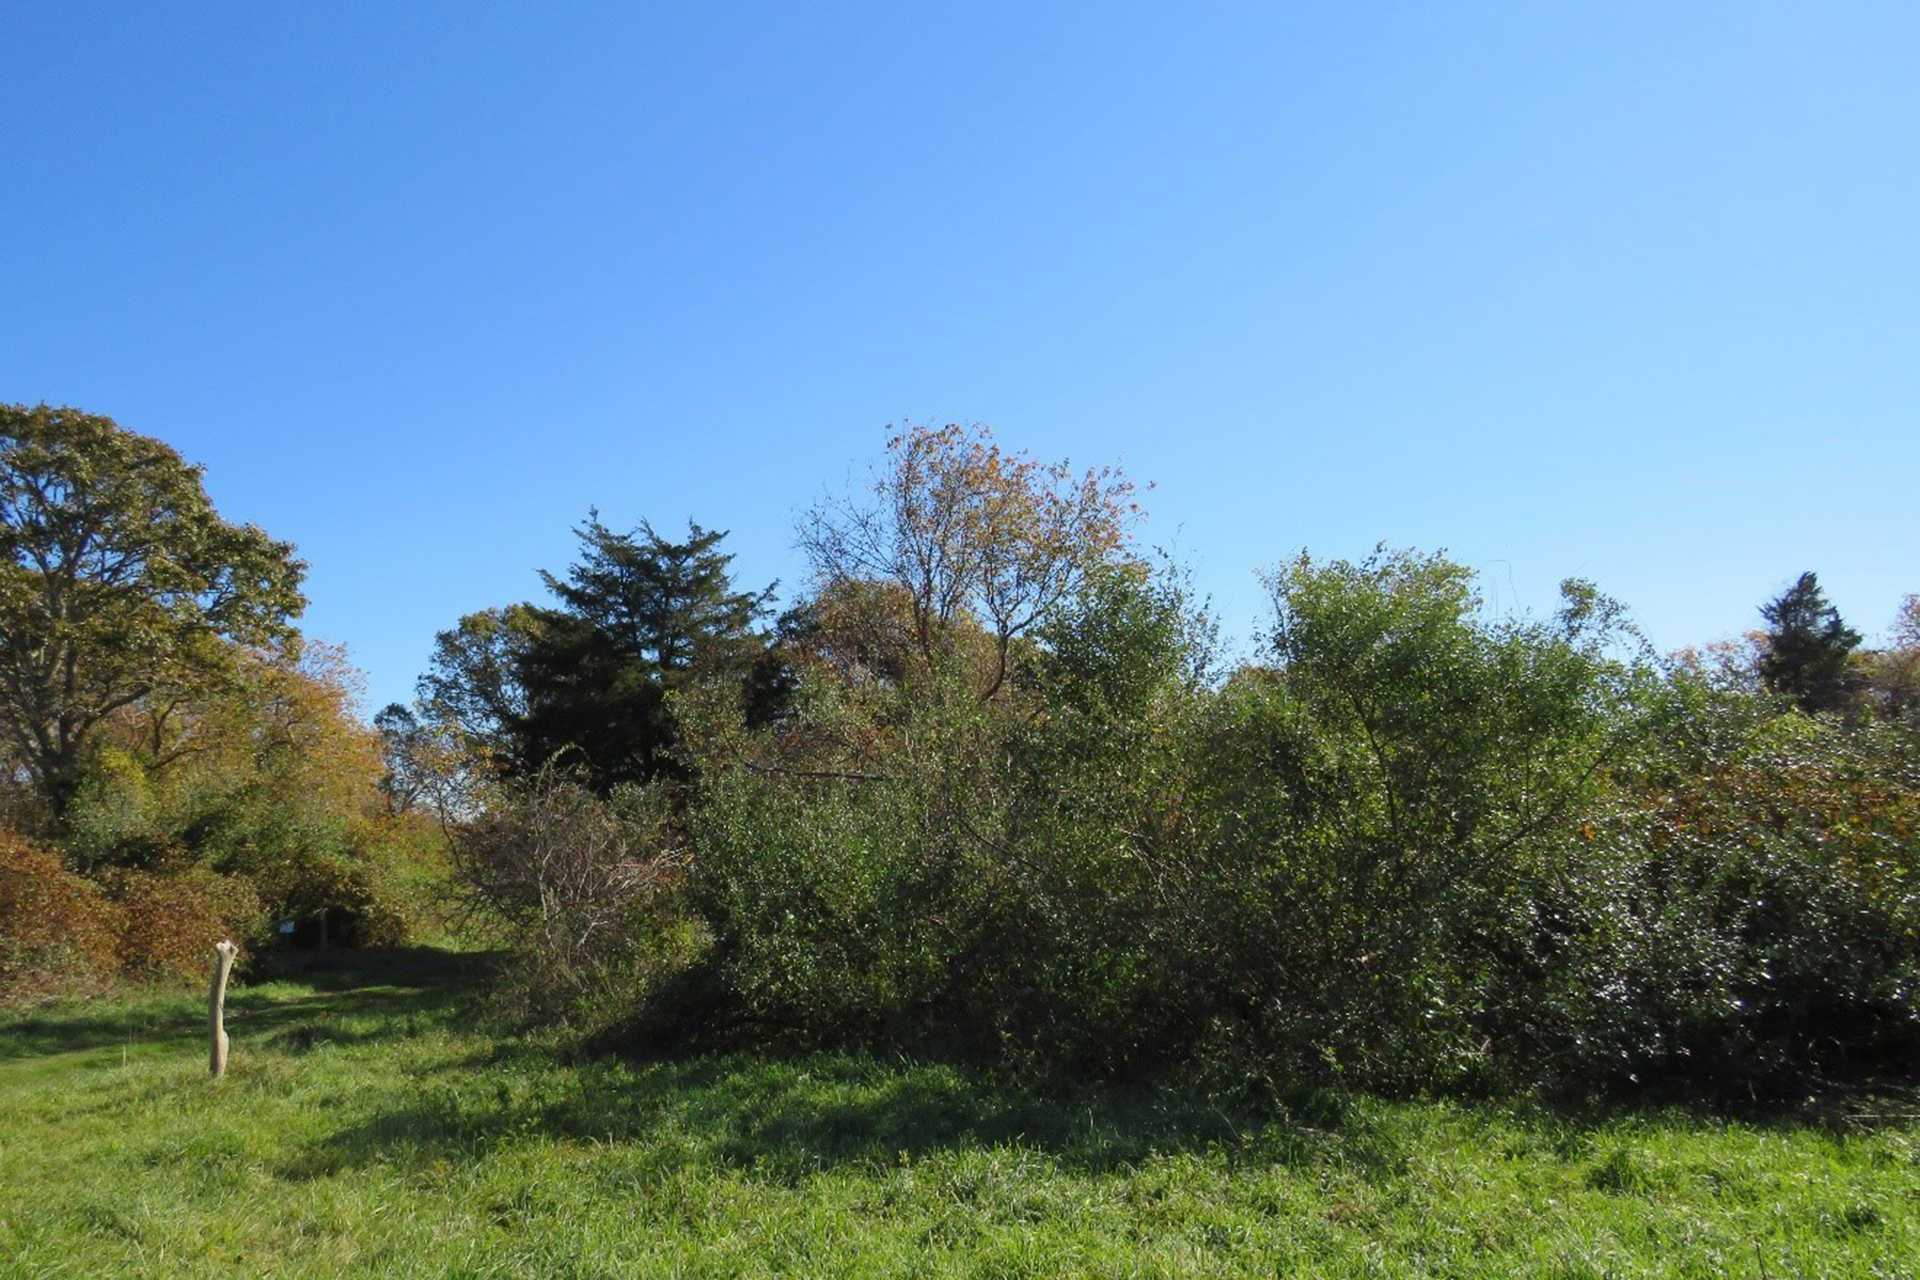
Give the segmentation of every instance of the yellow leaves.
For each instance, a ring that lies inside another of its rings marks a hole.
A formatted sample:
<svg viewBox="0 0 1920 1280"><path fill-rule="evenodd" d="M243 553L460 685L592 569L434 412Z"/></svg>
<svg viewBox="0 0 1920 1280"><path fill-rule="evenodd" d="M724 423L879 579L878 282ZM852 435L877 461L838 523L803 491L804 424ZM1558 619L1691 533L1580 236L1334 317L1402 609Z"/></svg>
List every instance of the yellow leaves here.
<svg viewBox="0 0 1920 1280"><path fill-rule="evenodd" d="M219 681L163 699L154 697L126 709L106 727L107 744L93 773L125 792L127 771L114 763L126 759L153 794L142 807L189 813L209 796L259 788L295 813L332 815L346 821L373 813L379 806L380 758L378 740L352 713L358 674L339 647L310 641L265 652L229 646L227 675Z"/></svg>

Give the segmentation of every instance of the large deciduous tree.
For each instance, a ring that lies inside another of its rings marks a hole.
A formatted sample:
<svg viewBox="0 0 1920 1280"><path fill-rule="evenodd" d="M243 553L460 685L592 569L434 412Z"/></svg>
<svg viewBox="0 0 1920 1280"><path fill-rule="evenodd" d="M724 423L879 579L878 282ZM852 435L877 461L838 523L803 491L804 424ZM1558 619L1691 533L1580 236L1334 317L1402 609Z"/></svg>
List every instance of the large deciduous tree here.
<svg viewBox="0 0 1920 1280"><path fill-rule="evenodd" d="M203 489L200 470L159 441L124 430L111 420L65 407L0 405L0 714L9 747L57 816L73 798L90 740L108 716L158 692L201 682L231 660L230 642L256 646L287 637L305 601L299 590L304 570L291 545L221 519Z"/></svg>
<svg viewBox="0 0 1920 1280"><path fill-rule="evenodd" d="M515 775L531 771L523 751L528 710L522 672L532 649L540 640L542 625L532 605L520 604L482 610L462 616L454 627L438 633L428 670L417 682L418 705L431 725L454 744L461 770L484 777Z"/></svg>
<svg viewBox="0 0 1920 1280"><path fill-rule="evenodd" d="M1111 467L1075 473L1067 462L1048 463L1002 450L984 425L908 426L889 441L887 462L877 471L868 494L824 502L803 521L799 536L826 597L846 597L849 583L876 582L892 586L908 609L916 646L931 663L960 624L977 625L992 641L992 659L985 674L983 699L993 697L1007 678L1011 643L1037 626L1054 608L1080 590L1092 572L1124 555L1128 524L1137 513L1132 484Z"/></svg>

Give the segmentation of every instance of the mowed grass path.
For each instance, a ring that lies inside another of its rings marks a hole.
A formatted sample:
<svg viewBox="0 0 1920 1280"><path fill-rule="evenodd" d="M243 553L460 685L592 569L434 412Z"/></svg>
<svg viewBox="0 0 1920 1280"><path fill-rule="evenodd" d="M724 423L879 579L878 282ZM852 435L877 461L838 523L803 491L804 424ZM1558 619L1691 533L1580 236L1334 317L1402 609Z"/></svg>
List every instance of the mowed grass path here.
<svg viewBox="0 0 1920 1280"><path fill-rule="evenodd" d="M82 1005L0 1018L0 1276L1488 1276L1920 1277L1920 1124L1754 1126L1668 1113L1569 1116L1531 1105L1405 1103L1326 1095L1287 1109L1245 1110L1179 1091L1029 1090L951 1067L832 1055L776 1060L742 1055L663 1064L567 1059L554 1041L488 1031L472 1005L484 961L420 950L357 955L349 966L239 989L232 1000L233 1068L224 1082L206 1079L202 1005L190 997Z"/></svg>

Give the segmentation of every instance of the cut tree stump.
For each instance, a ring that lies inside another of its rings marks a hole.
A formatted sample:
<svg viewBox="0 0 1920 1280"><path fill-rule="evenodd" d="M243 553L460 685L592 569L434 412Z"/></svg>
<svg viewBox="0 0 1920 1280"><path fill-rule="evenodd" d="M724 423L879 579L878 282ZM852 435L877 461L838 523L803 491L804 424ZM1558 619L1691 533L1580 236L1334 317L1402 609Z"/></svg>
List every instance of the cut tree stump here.
<svg viewBox="0 0 1920 1280"><path fill-rule="evenodd" d="M216 962L210 992L209 1022L210 1026L210 1076L220 1078L226 1070L229 1047L229 1040L224 1027L224 1003L229 975L238 947L228 939L215 944Z"/></svg>

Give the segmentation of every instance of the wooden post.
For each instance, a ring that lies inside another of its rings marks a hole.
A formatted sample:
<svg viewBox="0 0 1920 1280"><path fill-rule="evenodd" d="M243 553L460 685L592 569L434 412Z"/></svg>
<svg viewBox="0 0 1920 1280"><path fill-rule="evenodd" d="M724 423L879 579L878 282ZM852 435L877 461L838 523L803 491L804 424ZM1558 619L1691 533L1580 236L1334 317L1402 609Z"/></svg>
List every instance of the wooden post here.
<svg viewBox="0 0 1920 1280"><path fill-rule="evenodd" d="M224 1025L224 1002L229 974L238 948L228 939L215 944L216 963L210 991L210 1075L217 1079L224 1074L227 1064L229 1041Z"/></svg>

